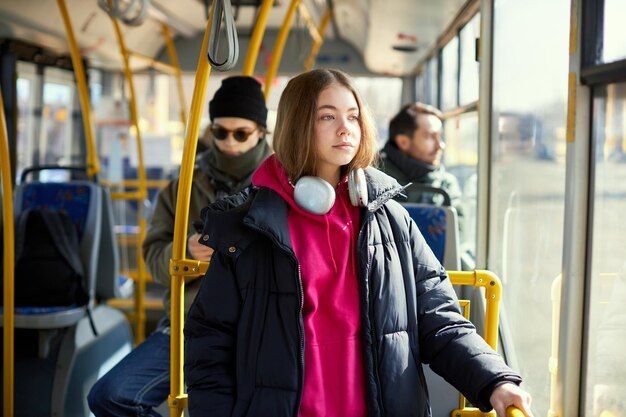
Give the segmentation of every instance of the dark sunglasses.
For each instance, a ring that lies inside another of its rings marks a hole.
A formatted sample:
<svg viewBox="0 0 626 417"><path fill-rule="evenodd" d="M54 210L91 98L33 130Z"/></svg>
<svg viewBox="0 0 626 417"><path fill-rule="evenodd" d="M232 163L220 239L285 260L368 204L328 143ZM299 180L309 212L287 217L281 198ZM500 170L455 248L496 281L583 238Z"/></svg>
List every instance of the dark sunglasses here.
<svg viewBox="0 0 626 417"><path fill-rule="evenodd" d="M241 142L245 142L251 134L260 129L258 127L252 130L238 129L234 130L230 130L225 128L218 125L213 126L209 127L212 134L217 140L225 140L231 132L236 141Z"/></svg>

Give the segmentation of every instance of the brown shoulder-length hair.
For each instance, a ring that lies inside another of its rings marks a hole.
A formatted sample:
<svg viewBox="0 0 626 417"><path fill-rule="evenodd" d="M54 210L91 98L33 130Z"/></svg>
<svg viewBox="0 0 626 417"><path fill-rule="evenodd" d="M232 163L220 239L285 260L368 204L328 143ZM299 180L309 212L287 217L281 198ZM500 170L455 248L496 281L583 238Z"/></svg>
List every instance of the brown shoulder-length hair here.
<svg viewBox="0 0 626 417"><path fill-rule="evenodd" d="M361 130L361 139L359 149L351 162L342 168L342 175L346 175L351 170L357 168L364 168L372 164L377 156L377 147L376 132L368 109L347 74L338 70L330 69L314 69L299 75L290 80L281 96L278 107L273 143L276 156L285 169L290 180L294 182L304 175L316 175L318 158L315 133L315 125L317 114L318 99L322 91L333 84L339 84L352 92L358 105L359 115L359 123Z"/></svg>

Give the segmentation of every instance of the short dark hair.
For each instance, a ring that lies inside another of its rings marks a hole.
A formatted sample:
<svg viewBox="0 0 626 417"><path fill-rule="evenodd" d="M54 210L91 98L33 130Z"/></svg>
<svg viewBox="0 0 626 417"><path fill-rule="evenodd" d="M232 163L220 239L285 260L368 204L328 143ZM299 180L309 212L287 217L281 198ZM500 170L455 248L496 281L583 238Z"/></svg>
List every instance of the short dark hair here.
<svg viewBox="0 0 626 417"><path fill-rule="evenodd" d="M419 127L417 120L417 115L420 114L433 115L442 120L443 118L442 112L438 109L432 106L420 102L416 102L405 105L391 120L389 124L389 140L395 143L396 136L403 134L410 137Z"/></svg>

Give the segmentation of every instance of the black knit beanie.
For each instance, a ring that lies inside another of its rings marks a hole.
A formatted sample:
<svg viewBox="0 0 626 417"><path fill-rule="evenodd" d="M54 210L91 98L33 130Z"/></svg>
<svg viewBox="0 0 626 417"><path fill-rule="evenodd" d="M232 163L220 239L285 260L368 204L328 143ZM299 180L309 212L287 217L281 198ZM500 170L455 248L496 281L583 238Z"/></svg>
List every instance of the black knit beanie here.
<svg viewBox="0 0 626 417"><path fill-rule="evenodd" d="M223 79L221 87L216 92L209 104L209 113L211 121L220 117L237 117L251 120L266 128L266 122L268 110L265 104L265 100L260 83L256 79L246 76L234 76Z"/></svg>

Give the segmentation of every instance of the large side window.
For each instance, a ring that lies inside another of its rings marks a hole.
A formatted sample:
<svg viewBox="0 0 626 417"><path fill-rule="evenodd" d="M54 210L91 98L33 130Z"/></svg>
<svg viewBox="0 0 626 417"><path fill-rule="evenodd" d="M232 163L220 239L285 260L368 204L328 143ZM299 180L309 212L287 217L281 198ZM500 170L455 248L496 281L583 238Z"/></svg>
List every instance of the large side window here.
<svg viewBox="0 0 626 417"><path fill-rule="evenodd" d="M562 270L563 236L563 219L565 203L565 148L570 0L529 0L521 2L496 0L494 4L492 119L489 226L487 267L500 276L503 282L503 324L511 330L506 359L524 375L526 388L533 396L534 415L548 415L549 405L551 335L559 330L551 327L552 300L550 289Z"/></svg>
<svg viewBox="0 0 626 417"><path fill-rule="evenodd" d="M626 82L595 87L593 102L593 161L595 174L592 179L593 195L593 226L590 286L588 340L586 394L586 416L596 416L608 411L614 415L626 415L626 351L620 346L626 338L626 327L624 323L626 299L626 262L623 251L626 246L626 237L622 231L626 223L623 217L617 214L626 211L626 102Z"/></svg>
<svg viewBox="0 0 626 417"><path fill-rule="evenodd" d="M620 347L626 338L626 328L624 324L626 299L626 263L623 249L626 245L626 238L622 232L626 224L624 217L620 215L626 208L626 46L623 27L626 14L626 3L620 0L585 1L583 36L585 46L581 71L582 82L590 87L592 92L590 172L590 229L588 254L587 299L588 323L584 337L586 349L584 363L584 377L582 394L585 416L626 416L626 351Z"/></svg>

